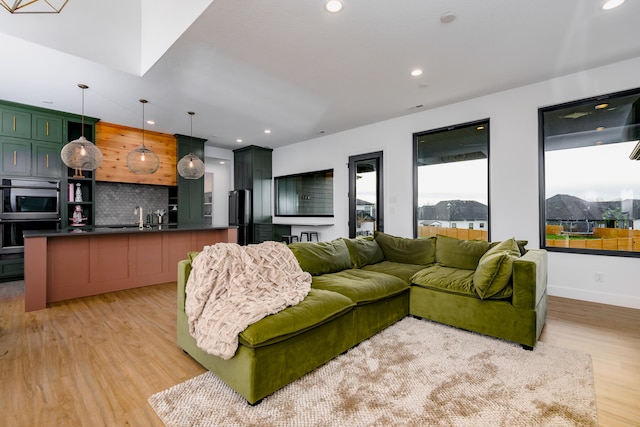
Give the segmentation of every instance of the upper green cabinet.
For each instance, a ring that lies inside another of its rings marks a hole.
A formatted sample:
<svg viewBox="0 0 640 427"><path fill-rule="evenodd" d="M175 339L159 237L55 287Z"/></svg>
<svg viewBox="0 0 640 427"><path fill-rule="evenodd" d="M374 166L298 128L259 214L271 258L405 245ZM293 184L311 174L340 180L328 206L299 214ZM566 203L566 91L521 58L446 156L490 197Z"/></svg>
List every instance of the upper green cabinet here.
<svg viewBox="0 0 640 427"><path fill-rule="evenodd" d="M0 106L1 121L0 134L2 135L20 138L24 138L29 139L31 136L31 114L28 112L16 109L8 108Z"/></svg>
<svg viewBox="0 0 640 427"><path fill-rule="evenodd" d="M48 143L34 142L33 141L31 154L32 160L32 175L34 176L50 178L57 178L61 176L61 170L62 163L60 153L61 146Z"/></svg>
<svg viewBox="0 0 640 427"><path fill-rule="evenodd" d="M34 113L32 116L32 139L42 141L46 141L56 143L63 143L63 118L54 116Z"/></svg>
<svg viewBox="0 0 640 427"><path fill-rule="evenodd" d="M31 176L31 143L27 141L16 140L7 138L0 138L0 144L3 158L2 163L2 175L25 176Z"/></svg>
<svg viewBox="0 0 640 427"><path fill-rule="evenodd" d="M178 211L177 218L179 226L190 225L202 225L204 222L204 176L197 179L186 179L177 174L177 205ZM177 162L190 152L192 152L197 156L204 161L204 147L205 139L176 134L177 150Z"/></svg>

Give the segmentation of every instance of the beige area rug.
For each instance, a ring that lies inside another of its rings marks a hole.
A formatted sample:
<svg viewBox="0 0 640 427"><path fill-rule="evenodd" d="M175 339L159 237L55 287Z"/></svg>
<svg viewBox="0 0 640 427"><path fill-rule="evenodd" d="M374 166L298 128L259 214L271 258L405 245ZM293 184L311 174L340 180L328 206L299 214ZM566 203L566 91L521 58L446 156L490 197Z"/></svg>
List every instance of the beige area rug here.
<svg viewBox="0 0 640 427"><path fill-rule="evenodd" d="M323 366L273 394L254 407L209 372L151 396L148 401L167 426L502 426L592 426L597 424L591 356L539 342L532 352L513 344L434 323L409 317L404 319Z"/></svg>

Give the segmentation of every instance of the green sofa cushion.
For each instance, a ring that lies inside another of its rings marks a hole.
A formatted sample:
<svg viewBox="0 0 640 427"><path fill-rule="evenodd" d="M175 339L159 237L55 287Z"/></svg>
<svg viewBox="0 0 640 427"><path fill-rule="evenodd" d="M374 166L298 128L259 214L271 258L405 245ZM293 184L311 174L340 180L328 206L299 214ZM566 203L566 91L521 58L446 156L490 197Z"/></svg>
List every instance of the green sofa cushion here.
<svg viewBox="0 0 640 427"><path fill-rule="evenodd" d="M384 254L385 260L394 262L410 264L429 265L435 262L436 239L434 237L413 239L394 236L381 232L375 231L375 239Z"/></svg>
<svg viewBox="0 0 640 427"><path fill-rule="evenodd" d="M425 268L414 274L411 279L412 284L426 288L435 289L451 293L469 296L478 298L473 285L473 280L474 270L463 269L447 267L436 264L430 267Z"/></svg>
<svg viewBox="0 0 640 427"><path fill-rule="evenodd" d="M353 265L353 268L361 268L367 265L384 261L384 254L376 241L370 238L358 238L354 239L344 239L350 254L351 261Z"/></svg>
<svg viewBox="0 0 640 427"><path fill-rule="evenodd" d="M463 240L438 234L436 242L435 257L437 262L442 266L467 270L475 270L478 265L480 258L487 252L489 245L488 241L478 240Z"/></svg>
<svg viewBox="0 0 640 427"><path fill-rule="evenodd" d="M302 269L312 275L318 275L336 272L346 269L352 268L352 265L349 251L343 239L338 239L328 242L301 242L289 244L289 247L296 257Z"/></svg>
<svg viewBox="0 0 640 427"><path fill-rule="evenodd" d="M312 277L312 288L317 289L322 289L340 293L359 305L381 300L389 297L397 295L409 289L409 285L399 278L385 274L357 269L347 269L339 272Z"/></svg>
<svg viewBox="0 0 640 427"><path fill-rule="evenodd" d="M361 268L366 271L371 271L388 274L399 278L409 284L410 282L410 278L417 272L425 268L425 265L407 264L388 261L383 261L378 263L365 266Z"/></svg>
<svg viewBox="0 0 640 427"><path fill-rule="evenodd" d="M505 289L511 280L513 263L520 255L520 251L517 243L515 239L511 238L500 243L492 247L481 257L473 277L473 283L476 291L481 299L486 299L492 297Z"/></svg>
<svg viewBox="0 0 640 427"><path fill-rule="evenodd" d="M239 334L239 342L243 345L255 348L277 343L316 327L342 315L355 307L355 303L343 295L337 293L319 289L311 289L307 297L297 305L288 307L282 311L266 317L252 324Z"/></svg>

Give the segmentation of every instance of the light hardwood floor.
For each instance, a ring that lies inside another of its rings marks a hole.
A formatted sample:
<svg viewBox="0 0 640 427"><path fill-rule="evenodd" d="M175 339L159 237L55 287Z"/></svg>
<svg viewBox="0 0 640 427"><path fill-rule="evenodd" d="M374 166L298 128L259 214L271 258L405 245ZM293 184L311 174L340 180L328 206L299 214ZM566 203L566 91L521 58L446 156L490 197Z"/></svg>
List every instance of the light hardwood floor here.
<svg viewBox="0 0 640 427"><path fill-rule="evenodd" d="M0 426L30 427L37 426L164 426L147 403L148 396L205 372L203 368L180 350L175 344L176 290L174 283L135 289L52 304L47 309L24 314L23 282L0 283ZM551 297L549 301L549 314L541 340L549 343L586 352L592 354L599 422L601 426L640 426L640 311Z"/></svg>

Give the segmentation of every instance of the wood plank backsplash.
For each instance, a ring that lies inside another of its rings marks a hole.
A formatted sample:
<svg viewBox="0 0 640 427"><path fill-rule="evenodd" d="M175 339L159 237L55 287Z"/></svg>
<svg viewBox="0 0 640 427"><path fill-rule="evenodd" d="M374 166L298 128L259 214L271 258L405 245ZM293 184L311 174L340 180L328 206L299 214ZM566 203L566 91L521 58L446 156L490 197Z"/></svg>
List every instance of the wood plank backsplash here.
<svg viewBox="0 0 640 427"><path fill-rule="evenodd" d="M177 186L176 167L176 139L173 135L145 130L144 135L145 146L155 152L159 156L160 166L156 173L149 175L142 175L131 172L126 165L126 158L129 152L139 147L142 141L142 130L109 123L100 122L96 123L96 146L100 148L104 156L103 164L96 170L96 181L160 185L167 186Z"/></svg>

